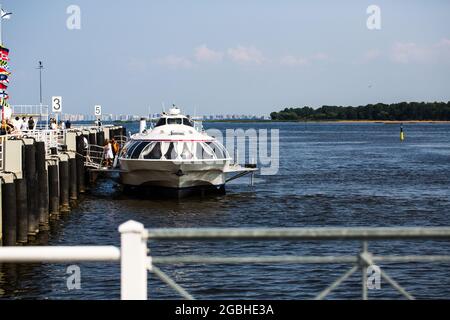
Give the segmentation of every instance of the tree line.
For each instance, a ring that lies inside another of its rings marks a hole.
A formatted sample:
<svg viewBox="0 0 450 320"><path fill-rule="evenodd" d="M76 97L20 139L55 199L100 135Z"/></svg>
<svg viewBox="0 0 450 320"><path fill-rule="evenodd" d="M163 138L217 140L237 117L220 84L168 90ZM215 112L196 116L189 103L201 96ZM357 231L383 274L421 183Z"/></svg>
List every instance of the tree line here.
<svg viewBox="0 0 450 320"><path fill-rule="evenodd" d="M331 106L323 106L317 109L306 106L301 108L286 108L282 111L270 113L272 120L281 121L305 121L309 120L313 121L332 120L363 120L398 121L419 120L450 121L450 101L448 102L405 102L390 104L381 103L355 107Z"/></svg>

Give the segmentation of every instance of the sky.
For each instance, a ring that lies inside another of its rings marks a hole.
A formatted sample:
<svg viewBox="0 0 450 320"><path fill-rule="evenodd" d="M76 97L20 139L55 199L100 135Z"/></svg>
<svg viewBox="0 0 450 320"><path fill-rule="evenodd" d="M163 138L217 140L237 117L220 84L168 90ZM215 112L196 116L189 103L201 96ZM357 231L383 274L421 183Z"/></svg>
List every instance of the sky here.
<svg viewBox="0 0 450 320"><path fill-rule="evenodd" d="M12 73L9 88L10 104L39 104L39 76L37 68L39 59L44 62L43 83L44 104L50 104L51 96L63 96L63 113L94 113L94 105L102 105L104 113L145 115L150 110L155 113L174 103L187 113L200 115L221 114L246 114L267 115L286 107L334 105L354 106L380 102L389 103L404 101L450 101L450 1L383 0L325 1L208 0L164 1L133 0L123 1L99 0L0 0L2 7L14 15L2 24L3 44L10 49L10 66ZM72 4L80 8L80 29L68 29L67 20L73 21L67 10ZM367 22L373 14L366 11L373 4L380 9L380 29L368 29Z"/></svg>

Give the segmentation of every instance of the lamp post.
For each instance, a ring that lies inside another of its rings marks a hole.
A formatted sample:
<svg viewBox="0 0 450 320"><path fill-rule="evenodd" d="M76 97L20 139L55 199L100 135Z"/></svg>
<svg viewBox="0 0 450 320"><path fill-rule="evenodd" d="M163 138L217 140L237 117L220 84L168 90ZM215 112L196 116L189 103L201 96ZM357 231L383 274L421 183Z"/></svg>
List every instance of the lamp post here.
<svg viewBox="0 0 450 320"><path fill-rule="evenodd" d="M37 69L39 70L39 84L40 100L40 105L42 108L43 103L42 92L42 70L44 69L42 61L39 61L39 64Z"/></svg>
<svg viewBox="0 0 450 320"><path fill-rule="evenodd" d="M2 23L3 19L10 19L10 17L12 14L12 13L4 11L2 8L2 6L0 3L0 45L3 45L3 41L2 32L3 34L2 27Z"/></svg>

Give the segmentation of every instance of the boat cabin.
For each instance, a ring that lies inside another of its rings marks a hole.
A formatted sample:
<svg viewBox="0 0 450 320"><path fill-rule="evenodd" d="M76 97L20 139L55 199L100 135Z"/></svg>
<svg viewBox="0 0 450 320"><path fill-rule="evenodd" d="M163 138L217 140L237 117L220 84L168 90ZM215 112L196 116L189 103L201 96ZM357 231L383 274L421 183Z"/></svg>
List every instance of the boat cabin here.
<svg viewBox="0 0 450 320"><path fill-rule="evenodd" d="M227 151L220 143L213 141L156 141L132 140L126 145L122 151L121 158L125 159L148 160L230 160L230 157Z"/></svg>

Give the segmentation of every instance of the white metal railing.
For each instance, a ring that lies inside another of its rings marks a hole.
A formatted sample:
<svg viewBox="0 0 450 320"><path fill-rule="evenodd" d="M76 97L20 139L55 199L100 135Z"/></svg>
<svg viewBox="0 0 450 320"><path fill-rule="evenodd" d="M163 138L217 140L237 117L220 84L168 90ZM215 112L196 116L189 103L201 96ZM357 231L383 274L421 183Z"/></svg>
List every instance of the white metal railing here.
<svg viewBox="0 0 450 320"><path fill-rule="evenodd" d="M89 144L86 153L85 161L85 165L88 167L92 167L98 169L104 166L105 154L105 147Z"/></svg>
<svg viewBox="0 0 450 320"><path fill-rule="evenodd" d="M32 138L39 142L44 142L45 144L46 152L49 153L51 148L59 148L60 146L65 144L65 135L66 131L62 130L33 130L29 131L24 131L20 134L15 135L18 136Z"/></svg>
<svg viewBox="0 0 450 320"><path fill-rule="evenodd" d="M386 256L374 255L368 250L368 241L377 240L450 240L450 227L434 228L417 228L280 228L220 229L216 228L198 229L156 229L147 231L148 240L173 241L215 241L238 240L278 241L285 240L303 241L318 240L326 241L337 240L361 241L361 250L354 255L322 256L241 256L229 257L207 256L174 256L152 257L151 264L218 264L223 265L242 264L349 264L353 267L315 297L319 300L323 299L358 270L362 270L362 300L368 300L367 275L367 269L378 263L410 263L414 262L431 263L450 263L450 255L390 255ZM187 299L194 299L191 295L153 265L148 269L151 271L183 297ZM412 295L380 268L380 276L403 296L408 299L415 299Z"/></svg>
<svg viewBox="0 0 450 320"><path fill-rule="evenodd" d="M434 228L295 228L221 229L158 229L146 230L141 223L130 221L118 227L121 237L121 247L108 246L76 247L16 247L0 248L0 263L71 262L121 262L121 299L126 300L146 300L147 294L148 270L186 299L195 299L190 294L155 265L162 264L219 264L223 265L238 264L350 264L352 267L327 288L317 295L315 299L322 299L358 270L362 270L362 299L368 299L366 278L367 268L378 262L391 263L408 263L415 262L430 263L437 262L450 263L450 255L414 255L402 256L396 255L376 256L368 251L367 241L375 240L450 240L450 227ZM322 256L242 256L228 257L206 256L172 256L154 257L148 256L147 240L156 241L203 241L249 240L268 241L293 240L297 241L324 240L343 240L362 241L362 250L354 255ZM384 271L380 269L381 277L408 299L415 298Z"/></svg>
<svg viewBox="0 0 450 320"><path fill-rule="evenodd" d="M12 112L13 116L37 116L44 117L49 115L49 109L48 105L11 105Z"/></svg>
<svg viewBox="0 0 450 320"><path fill-rule="evenodd" d="M48 247L0 247L0 263L34 263L45 262L50 263L73 262L120 262L121 266L121 298L124 300L143 300L147 299L147 270L150 264L150 260L147 256L146 232L143 225L134 221L130 221L118 227L121 235L121 248L110 246Z"/></svg>

